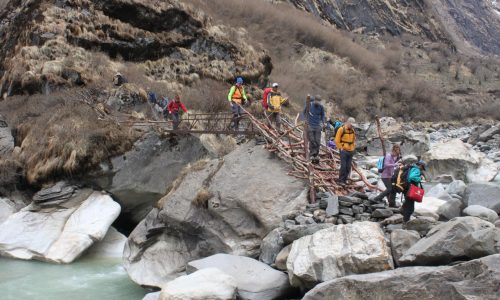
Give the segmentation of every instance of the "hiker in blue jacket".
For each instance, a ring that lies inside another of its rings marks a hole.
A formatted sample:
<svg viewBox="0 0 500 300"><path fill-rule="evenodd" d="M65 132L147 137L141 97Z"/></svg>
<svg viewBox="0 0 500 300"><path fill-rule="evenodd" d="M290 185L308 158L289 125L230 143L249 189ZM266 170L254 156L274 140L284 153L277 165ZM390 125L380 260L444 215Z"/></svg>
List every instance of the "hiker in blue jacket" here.
<svg viewBox="0 0 500 300"><path fill-rule="evenodd" d="M317 95L317 96L311 98L311 102L308 114L307 113L307 103L304 109L304 115L308 121L308 129L309 149L310 157L313 162L319 162L319 156L318 158L321 142L321 134L322 130L325 126L325 113L323 105L321 103L321 96Z"/></svg>
<svg viewBox="0 0 500 300"><path fill-rule="evenodd" d="M422 181L422 171L426 171L425 170L426 165L424 161L420 160L415 164L411 166L409 172L408 170L407 185L408 187L412 184L420 186ZM402 208L403 216L403 223L405 227L406 225L414 211L415 201L405 198Z"/></svg>

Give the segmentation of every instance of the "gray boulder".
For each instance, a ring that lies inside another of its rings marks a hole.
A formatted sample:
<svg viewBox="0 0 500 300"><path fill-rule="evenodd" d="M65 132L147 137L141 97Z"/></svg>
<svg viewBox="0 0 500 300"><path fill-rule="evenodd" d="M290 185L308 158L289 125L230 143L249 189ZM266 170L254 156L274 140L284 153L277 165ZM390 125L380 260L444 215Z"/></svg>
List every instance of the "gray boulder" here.
<svg viewBox="0 0 500 300"><path fill-rule="evenodd" d="M422 235L427 235L428 232L435 226L440 223L437 220L431 217L424 217L420 216L407 222L406 227L407 230L411 230L419 232Z"/></svg>
<svg viewBox="0 0 500 300"><path fill-rule="evenodd" d="M17 212L15 203L10 200L6 198L0 198L0 224L4 222L8 217L16 212Z"/></svg>
<svg viewBox="0 0 500 300"><path fill-rule="evenodd" d="M500 228L493 227L473 232L465 238L466 241L469 246L466 250L466 256L473 258L477 258L500 253Z"/></svg>
<svg viewBox="0 0 500 300"><path fill-rule="evenodd" d="M236 298L237 294L237 282L233 277L216 268L204 268L188 275L179 277L174 280L169 282L163 286L159 298L161 300L203 300L207 299L220 300L231 300Z"/></svg>
<svg viewBox="0 0 500 300"><path fill-rule="evenodd" d="M467 256L467 250L470 246L466 238L473 232L494 227L491 223L474 217L459 217L445 223L440 224L434 227L428 232L427 236L421 239L403 254L400 260L400 265L441 265L448 264L454 261L462 259Z"/></svg>
<svg viewBox="0 0 500 300"><path fill-rule="evenodd" d="M469 206L463 210L463 214L466 216L470 216L477 217L490 222L493 223L498 219L498 214L494 211L485 207L478 205L473 205Z"/></svg>
<svg viewBox="0 0 500 300"><path fill-rule="evenodd" d="M295 225L287 226L282 232L282 238L285 245L287 245L302 237L313 234L318 231L334 226L333 224L325 223L323 224L301 225Z"/></svg>
<svg viewBox="0 0 500 300"><path fill-rule="evenodd" d="M443 184L439 183L433 187L425 193L426 197L430 197L437 198L441 200L448 201L452 199L452 198L446 190Z"/></svg>
<svg viewBox="0 0 500 300"><path fill-rule="evenodd" d="M483 132L479 135L478 140L482 142L485 142L493 138L494 135L499 134L500 134L500 124L496 124L498 125L493 126L487 130Z"/></svg>
<svg viewBox="0 0 500 300"><path fill-rule="evenodd" d="M319 231L314 234L300 238L293 243L287 262L287 267L291 286L310 288L321 282L348 275L383 271L394 268L392 256L379 224L371 222L360 222L352 224L335 226Z"/></svg>
<svg viewBox="0 0 500 300"><path fill-rule="evenodd" d="M491 183L472 183L467 186L465 198L466 202L468 206L475 205L479 205L491 209L497 213L500 213L500 185L495 184Z"/></svg>
<svg viewBox="0 0 500 300"><path fill-rule="evenodd" d="M77 187L66 182L61 181L48 188L43 189L37 192L33 197L33 201L37 206L42 207L53 207L61 204L72 198L77 190Z"/></svg>
<svg viewBox="0 0 500 300"><path fill-rule="evenodd" d="M461 180L455 180L449 184L446 190L449 194L456 194L462 197L464 197L467 187L467 185Z"/></svg>
<svg viewBox="0 0 500 300"><path fill-rule="evenodd" d="M438 208L437 213L440 215L440 219L450 220L461 215L461 211L463 210L464 206L461 200L453 198L452 198Z"/></svg>
<svg viewBox="0 0 500 300"><path fill-rule="evenodd" d="M377 209L372 213L372 217L377 218L386 218L390 217L394 214L392 210L388 209Z"/></svg>
<svg viewBox="0 0 500 300"><path fill-rule="evenodd" d="M484 258L474 260L453 266L435 267L410 267L377 273L348 276L323 283L308 292L303 299L308 300L333 299L338 300L361 299L385 299L389 300L406 299L432 300L437 299L473 299L496 300L500 291L500 255L492 255Z"/></svg>
<svg viewBox="0 0 500 300"><path fill-rule="evenodd" d="M5 117L0 114L0 156L2 156L10 154L14 149L14 138L12 134L11 130L6 121Z"/></svg>
<svg viewBox="0 0 500 300"><path fill-rule="evenodd" d="M276 258L275 265L278 270L285 271L287 270L287 266L286 265L287 261L292 245L293 244L290 244L283 248L279 253Z"/></svg>
<svg viewBox="0 0 500 300"><path fill-rule="evenodd" d="M392 254L394 261L396 266L399 266L399 260L407 250L417 242L420 238L419 232L407 230L398 229L391 232L390 238Z"/></svg>
<svg viewBox="0 0 500 300"><path fill-rule="evenodd" d="M188 263L186 270L188 274L192 273L196 271L208 268L216 268L234 278L236 282L239 297L243 299L258 299L260 300L281 298L286 296L290 293L291 289L288 279L285 273L273 269L267 265L256 260L247 257L224 254L217 254L209 257L194 261Z"/></svg>
<svg viewBox="0 0 500 300"><path fill-rule="evenodd" d="M184 137L173 141L161 138L156 133L151 133L135 143L132 149L124 154L111 159L111 165L99 173L94 175L90 180L101 188L112 193L115 199L121 204L124 215L129 217L134 224L139 223L149 212L155 203L164 196L182 169L190 163L194 163L207 155L207 151L198 138L191 136Z"/></svg>
<svg viewBox="0 0 500 300"><path fill-rule="evenodd" d="M260 253L259 260L269 265L274 263L278 254L285 245L282 238L281 234L282 228L276 228L269 233L262 241L260 248Z"/></svg>
<svg viewBox="0 0 500 300"><path fill-rule="evenodd" d="M227 253L254 257L258 257L262 240L268 233L279 226L283 217L297 211L307 203L307 193L304 182L287 175L287 165L278 159L269 159L268 151L252 142L239 147L221 160L210 160L191 165L176 182L169 194L160 200L157 205L130 235L124 251L124 265L131 279L141 285L160 287L183 272L187 262L218 253Z"/></svg>

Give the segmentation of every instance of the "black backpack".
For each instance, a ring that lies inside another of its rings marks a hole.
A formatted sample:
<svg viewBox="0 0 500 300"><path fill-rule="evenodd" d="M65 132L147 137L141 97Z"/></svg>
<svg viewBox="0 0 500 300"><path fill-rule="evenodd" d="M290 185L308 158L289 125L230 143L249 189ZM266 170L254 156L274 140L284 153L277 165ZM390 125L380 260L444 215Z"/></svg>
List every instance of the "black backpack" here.
<svg viewBox="0 0 500 300"><path fill-rule="evenodd" d="M394 174L391 179L393 190L397 193L406 192L409 186L408 183L408 178L409 172L412 166L411 165L407 165L405 166L396 168Z"/></svg>

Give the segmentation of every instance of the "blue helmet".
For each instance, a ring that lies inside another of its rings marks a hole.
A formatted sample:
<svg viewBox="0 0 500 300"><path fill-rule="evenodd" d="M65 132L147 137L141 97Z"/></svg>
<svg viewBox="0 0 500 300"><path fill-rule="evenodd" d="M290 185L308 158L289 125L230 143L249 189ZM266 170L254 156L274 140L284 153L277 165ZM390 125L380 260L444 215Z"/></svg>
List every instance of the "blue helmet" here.
<svg viewBox="0 0 500 300"><path fill-rule="evenodd" d="M243 84L243 82L244 82L242 77L237 77L236 79L236 83L239 84Z"/></svg>

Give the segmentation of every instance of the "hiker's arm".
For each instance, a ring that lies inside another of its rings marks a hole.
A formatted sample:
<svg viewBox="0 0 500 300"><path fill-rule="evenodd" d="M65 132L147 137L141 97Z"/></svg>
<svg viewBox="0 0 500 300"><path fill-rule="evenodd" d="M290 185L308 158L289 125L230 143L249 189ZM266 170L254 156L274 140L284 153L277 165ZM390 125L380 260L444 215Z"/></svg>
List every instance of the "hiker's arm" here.
<svg viewBox="0 0 500 300"><path fill-rule="evenodd" d="M242 96L245 101L247 101L248 100L246 94L244 87L242 87L241 91L242 89Z"/></svg>
<svg viewBox="0 0 500 300"><path fill-rule="evenodd" d="M419 168L414 167L410 169L408 177L408 181L411 183L419 184L421 181L421 173Z"/></svg>
<svg viewBox="0 0 500 300"><path fill-rule="evenodd" d="M234 94L236 88L234 87L236 86L232 86L229 92L228 97L228 101L231 102L232 100L232 98Z"/></svg>
<svg viewBox="0 0 500 300"><path fill-rule="evenodd" d="M182 103L180 103L181 108L186 114L188 112L184 104Z"/></svg>
<svg viewBox="0 0 500 300"><path fill-rule="evenodd" d="M342 149L341 146L341 138L343 131L343 127L342 127L338 129L335 137L335 141L337 148L341 150Z"/></svg>

